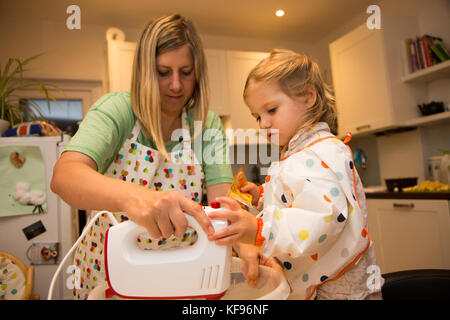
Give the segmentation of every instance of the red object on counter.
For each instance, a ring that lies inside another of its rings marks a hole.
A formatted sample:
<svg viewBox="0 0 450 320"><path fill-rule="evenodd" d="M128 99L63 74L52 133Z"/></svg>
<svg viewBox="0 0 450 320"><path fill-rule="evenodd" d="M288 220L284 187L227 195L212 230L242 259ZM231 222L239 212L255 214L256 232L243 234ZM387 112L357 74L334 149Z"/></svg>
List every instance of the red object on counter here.
<svg viewBox="0 0 450 320"><path fill-rule="evenodd" d="M216 209L220 208L220 203L215 201L216 202L211 202L211 204L210 204L212 208Z"/></svg>

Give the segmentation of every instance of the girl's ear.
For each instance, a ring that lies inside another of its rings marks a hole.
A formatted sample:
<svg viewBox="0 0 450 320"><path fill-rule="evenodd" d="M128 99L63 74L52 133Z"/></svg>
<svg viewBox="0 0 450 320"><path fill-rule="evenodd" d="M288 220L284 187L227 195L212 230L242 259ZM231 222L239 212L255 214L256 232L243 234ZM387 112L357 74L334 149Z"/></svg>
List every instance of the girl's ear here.
<svg viewBox="0 0 450 320"><path fill-rule="evenodd" d="M313 106L316 102L317 98L317 92L314 86L310 84L309 84L305 86L304 92L305 102L308 108Z"/></svg>

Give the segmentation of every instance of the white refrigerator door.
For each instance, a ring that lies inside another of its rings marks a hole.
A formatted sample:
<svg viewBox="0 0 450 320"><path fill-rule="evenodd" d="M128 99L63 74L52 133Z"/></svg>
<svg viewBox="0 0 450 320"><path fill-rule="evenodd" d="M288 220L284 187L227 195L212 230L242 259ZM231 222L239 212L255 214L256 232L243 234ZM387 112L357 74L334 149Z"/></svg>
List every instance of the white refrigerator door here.
<svg viewBox="0 0 450 320"><path fill-rule="evenodd" d="M0 251L5 251L17 257L29 266L30 262L26 254L28 248L34 243L59 242L59 257L58 261L60 262L71 247L73 243L74 226L71 208L55 194L51 192L50 187L54 164L59 157L61 148L69 141L69 136L65 136L63 138L59 137L32 137L0 138L0 146L9 146L13 145L22 146L39 146L45 163L46 177L46 190L47 212L39 214L33 214L4 217L0 217ZM48 294L49 285L58 265L34 265L34 280L33 293L39 294L41 299L46 299ZM64 267L54 289L53 299L64 299L71 298L71 291L66 284L67 278L72 275L66 273L66 267ZM41 220L46 230L47 231L29 240L25 236L22 229L38 221Z"/></svg>

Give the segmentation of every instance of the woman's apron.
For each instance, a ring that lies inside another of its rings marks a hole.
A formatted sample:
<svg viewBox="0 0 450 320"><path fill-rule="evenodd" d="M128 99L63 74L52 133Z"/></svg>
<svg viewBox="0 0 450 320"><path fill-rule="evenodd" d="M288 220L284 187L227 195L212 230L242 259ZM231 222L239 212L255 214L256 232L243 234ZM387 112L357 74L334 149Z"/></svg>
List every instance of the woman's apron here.
<svg viewBox="0 0 450 320"><path fill-rule="evenodd" d="M137 142L137 138L140 132L140 124L137 120L130 136L124 143L110 166L105 173L106 176L119 179L140 185L156 191L168 191L173 190L181 192L189 199L201 203L204 178L203 170L191 147L191 138L185 110L182 111L182 133L179 140L182 145L182 149L169 153L170 161L166 160L159 151L145 146ZM87 299L90 291L99 285L105 283L104 260L103 250L106 231L112 224L107 215L101 215L92 226L77 248L74 258L74 265L78 268L77 272L80 277L75 283L73 290L74 299ZM177 246L187 246L195 242L198 234L189 226L182 238L177 238L173 235L167 239L153 239L146 232L138 236L137 244L142 250L165 249ZM119 222L129 220L125 212L115 212L114 215ZM92 211L89 220L98 212Z"/></svg>

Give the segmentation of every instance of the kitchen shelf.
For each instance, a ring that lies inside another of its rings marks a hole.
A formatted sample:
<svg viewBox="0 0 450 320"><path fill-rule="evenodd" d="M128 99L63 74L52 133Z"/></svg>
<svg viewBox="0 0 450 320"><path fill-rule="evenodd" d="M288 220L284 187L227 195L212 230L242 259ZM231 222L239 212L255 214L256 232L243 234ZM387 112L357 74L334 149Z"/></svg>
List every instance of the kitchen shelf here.
<svg viewBox="0 0 450 320"><path fill-rule="evenodd" d="M424 69L412 73L403 77L402 78L402 82L406 83L419 82L431 82L435 80L442 79L450 77L450 60L449 60Z"/></svg>
<svg viewBox="0 0 450 320"><path fill-rule="evenodd" d="M441 122L445 122L450 120L450 111L445 111L447 112L443 112L431 115L425 116L419 117L421 118L412 119L408 120L403 123L403 125L408 126L427 126L432 124L436 124Z"/></svg>
<svg viewBox="0 0 450 320"><path fill-rule="evenodd" d="M397 125L387 126L366 131L359 133L358 132L354 133L352 131L352 136L356 138L366 137L375 134L389 133L402 132L402 128L407 129L413 127L426 127L432 125L447 123L450 123L450 111L445 111L447 112L443 112L427 116L423 116L405 121ZM337 137L343 141L346 136L341 135Z"/></svg>

